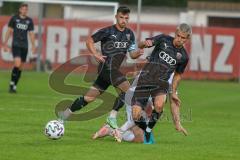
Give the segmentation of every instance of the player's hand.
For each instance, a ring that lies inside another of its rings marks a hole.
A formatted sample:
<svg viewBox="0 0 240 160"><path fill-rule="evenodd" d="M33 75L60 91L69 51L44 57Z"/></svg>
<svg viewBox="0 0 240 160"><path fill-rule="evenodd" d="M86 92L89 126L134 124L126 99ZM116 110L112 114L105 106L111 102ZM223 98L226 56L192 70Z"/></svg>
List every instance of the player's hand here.
<svg viewBox="0 0 240 160"><path fill-rule="evenodd" d="M181 101L176 93L173 93L171 96L172 99L175 104L180 107Z"/></svg>
<svg viewBox="0 0 240 160"><path fill-rule="evenodd" d="M144 53L144 49L139 49L138 52L138 57L142 56Z"/></svg>
<svg viewBox="0 0 240 160"><path fill-rule="evenodd" d="M12 50L7 46L9 45L4 44L3 47L4 52L10 52Z"/></svg>
<svg viewBox="0 0 240 160"><path fill-rule="evenodd" d="M103 64L105 62L105 58L108 56L104 56L99 54L94 54L94 56L97 62L100 63L102 62Z"/></svg>
<svg viewBox="0 0 240 160"><path fill-rule="evenodd" d="M178 124L177 126L176 124L176 129L178 132L182 132L186 137L188 134L187 130L180 124Z"/></svg>
<svg viewBox="0 0 240 160"><path fill-rule="evenodd" d="M144 49L138 49L134 58L135 59L143 55L144 53Z"/></svg>
<svg viewBox="0 0 240 160"><path fill-rule="evenodd" d="M148 40L144 41L145 48L146 47L152 47L153 45L153 41L151 40Z"/></svg>

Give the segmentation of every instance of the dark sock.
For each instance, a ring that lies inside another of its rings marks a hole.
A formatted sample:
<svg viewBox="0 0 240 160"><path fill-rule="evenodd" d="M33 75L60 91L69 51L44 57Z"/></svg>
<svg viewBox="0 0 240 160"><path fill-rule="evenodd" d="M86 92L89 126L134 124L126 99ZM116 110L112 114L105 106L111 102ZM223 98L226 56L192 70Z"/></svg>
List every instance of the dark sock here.
<svg viewBox="0 0 240 160"><path fill-rule="evenodd" d="M153 110L149 121L148 126L150 129L154 129L153 128L162 114L164 112L162 111L159 113L155 111L157 110Z"/></svg>
<svg viewBox="0 0 240 160"><path fill-rule="evenodd" d="M141 118L137 121L135 121L135 124L144 131L146 130L147 126L146 120L141 116Z"/></svg>
<svg viewBox="0 0 240 160"><path fill-rule="evenodd" d="M125 93L123 92L121 92L117 98L116 98L114 103L113 110L118 111L120 110L118 109L121 109L124 105Z"/></svg>
<svg viewBox="0 0 240 160"><path fill-rule="evenodd" d="M82 97L77 98L72 104L70 107L70 109L73 113L74 112L81 109L82 108L88 104L89 103L84 100L84 96L80 96Z"/></svg>
<svg viewBox="0 0 240 160"><path fill-rule="evenodd" d="M149 141L151 136L151 132L144 131L145 135L145 138L148 143Z"/></svg>
<svg viewBox="0 0 240 160"><path fill-rule="evenodd" d="M14 67L12 70L11 77L11 84L12 86L16 85L17 80L18 82L19 68L18 67Z"/></svg>
<svg viewBox="0 0 240 160"><path fill-rule="evenodd" d="M22 71L20 70L18 70L17 78L15 82L15 85L17 85L21 76Z"/></svg>

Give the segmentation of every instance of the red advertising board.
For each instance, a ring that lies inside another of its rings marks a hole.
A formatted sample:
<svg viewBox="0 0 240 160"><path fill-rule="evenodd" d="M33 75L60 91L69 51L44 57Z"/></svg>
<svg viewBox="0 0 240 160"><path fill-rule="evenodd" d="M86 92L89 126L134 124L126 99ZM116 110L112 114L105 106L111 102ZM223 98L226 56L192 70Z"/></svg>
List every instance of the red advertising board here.
<svg viewBox="0 0 240 160"><path fill-rule="evenodd" d="M190 59L184 77L191 79L229 79L238 78L240 73L240 29L204 27L193 27L193 34L191 39L186 46ZM111 24L111 22L91 21L73 20L51 19L44 19L42 24L43 30L42 35L42 50L41 57L43 61L48 60L55 67L66 62L75 57L82 56L77 64L87 64L90 66L96 66L97 64L94 59L90 56L88 54L85 43L86 37L100 28ZM176 26L149 24L141 24L141 39L162 33L175 35L174 34ZM11 53L7 53L2 50L2 43L1 43L0 58L0 69L10 69L12 66L12 58ZM10 18L11 17L1 17L0 19L1 41L2 42L7 28L7 24ZM28 62L25 67L28 69L32 69L34 64ZM124 63L123 68L132 68L133 64ZM35 20L35 29L36 37L37 39L38 25L37 20ZM129 24L131 29L136 30L136 24ZM145 55L150 53L152 49L146 49ZM8 44L11 45L11 39ZM30 58L32 53L29 53Z"/></svg>

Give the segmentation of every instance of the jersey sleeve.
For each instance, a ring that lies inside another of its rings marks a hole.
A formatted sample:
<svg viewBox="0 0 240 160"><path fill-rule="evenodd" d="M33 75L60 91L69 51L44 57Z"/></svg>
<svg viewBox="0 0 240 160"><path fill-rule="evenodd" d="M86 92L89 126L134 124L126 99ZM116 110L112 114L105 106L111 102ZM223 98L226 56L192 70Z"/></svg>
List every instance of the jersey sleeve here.
<svg viewBox="0 0 240 160"><path fill-rule="evenodd" d="M164 34L159 34L161 35L153 36L155 37L146 38L146 40L152 40L152 44L154 45L148 47L151 47L157 45L159 42L159 40L160 42L163 37L164 39Z"/></svg>
<svg viewBox="0 0 240 160"><path fill-rule="evenodd" d="M91 36L94 42L95 43L101 41L105 38L107 37L108 33L107 34L107 29L103 28L105 29L101 29Z"/></svg>
<svg viewBox="0 0 240 160"><path fill-rule="evenodd" d="M189 58L187 57L183 58L183 59L178 65L177 63L176 72L181 74L184 73L186 67L188 63Z"/></svg>
<svg viewBox="0 0 240 160"><path fill-rule="evenodd" d="M136 50L137 48L137 47L134 34L133 33L132 31L130 35L131 36L130 39L130 43L128 48L128 52L132 52Z"/></svg>
<svg viewBox="0 0 240 160"><path fill-rule="evenodd" d="M13 17L12 17L9 22L8 25L8 27L13 28L14 28L15 20L14 22L15 18Z"/></svg>
<svg viewBox="0 0 240 160"><path fill-rule="evenodd" d="M31 19L28 27L28 31L34 31L34 25L32 19Z"/></svg>

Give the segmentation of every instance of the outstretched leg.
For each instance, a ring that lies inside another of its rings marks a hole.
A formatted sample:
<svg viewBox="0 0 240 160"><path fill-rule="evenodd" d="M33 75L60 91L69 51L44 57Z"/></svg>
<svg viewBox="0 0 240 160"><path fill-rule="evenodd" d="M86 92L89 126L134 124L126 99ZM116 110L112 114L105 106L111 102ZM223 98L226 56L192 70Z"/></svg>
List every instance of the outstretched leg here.
<svg viewBox="0 0 240 160"><path fill-rule="evenodd" d="M95 100L102 92L97 88L92 86L87 93L83 96L81 96L74 101L65 111L59 113L59 118L62 120L66 120L70 117L72 113L81 109L89 103Z"/></svg>

